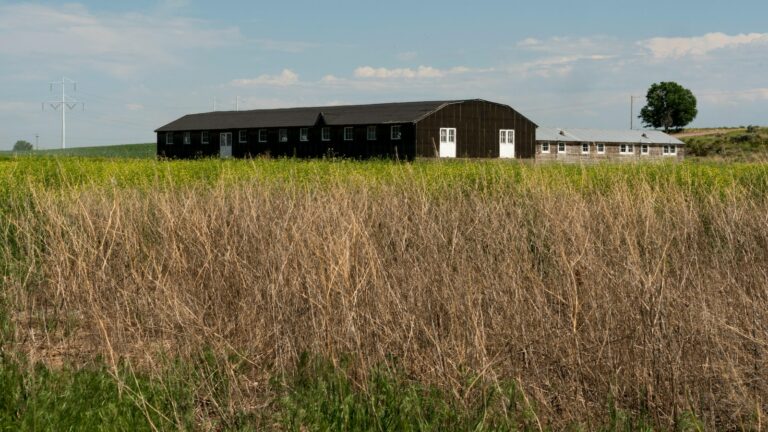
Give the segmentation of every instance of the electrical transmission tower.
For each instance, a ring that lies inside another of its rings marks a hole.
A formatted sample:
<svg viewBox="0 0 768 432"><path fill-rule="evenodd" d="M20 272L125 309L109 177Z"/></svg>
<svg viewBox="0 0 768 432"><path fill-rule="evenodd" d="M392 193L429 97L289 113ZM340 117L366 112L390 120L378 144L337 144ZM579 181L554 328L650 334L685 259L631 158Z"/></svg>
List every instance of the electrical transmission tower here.
<svg viewBox="0 0 768 432"><path fill-rule="evenodd" d="M56 101L48 101L47 103L54 111L61 109L61 148L66 149L66 111L75 109L79 104L84 111L84 103L77 100L66 94L66 89L68 85L72 86L74 92L77 92L77 83L70 79L63 77L60 82L50 82L50 91L54 92L54 87L61 86L61 99ZM43 110L45 110L45 103L43 103Z"/></svg>

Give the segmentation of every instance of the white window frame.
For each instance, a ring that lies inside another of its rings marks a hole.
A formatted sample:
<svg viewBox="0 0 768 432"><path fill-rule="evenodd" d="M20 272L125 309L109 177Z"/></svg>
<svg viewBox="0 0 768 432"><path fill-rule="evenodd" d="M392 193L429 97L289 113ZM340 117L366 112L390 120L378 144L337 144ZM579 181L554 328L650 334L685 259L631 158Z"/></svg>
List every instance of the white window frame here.
<svg viewBox="0 0 768 432"><path fill-rule="evenodd" d="M353 141L354 137L354 127L345 127L344 130L344 141Z"/></svg>
<svg viewBox="0 0 768 432"><path fill-rule="evenodd" d="M587 142L583 142L581 145L581 154L589 154L590 152L590 144ZM586 146L586 151L585 149Z"/></svg>
<svg viewBox="0 0 768 432"><path fill-rule="evenodd" d="M456 158L458 153L458 147L457 143L458 137L457 128L446 127L448 128L440 128L439 133L439 138L440 144L438 150L440 158ZM453 145L453 151L449 153L448 145Z"/></svg>
<svg viewBox="0 0 768 432"><path fill-rule="evenodd" d="M567 151L567 147L565 142L563 141L558 141L557 144L557 153L560 154L565 154ZM562 151L561 149L562 146Z"/></svg>
<svg viewBox="0 0 768 432"><path fill-rule="evenodd" d="M620 154L623 155L634 155L635 153L633 144L628 144L624 143L626 144L620 144Z"/></svg>
<svg viewBox="0 0 768 432"><path fill-rule="evenodd" d="M278 132L278 142L281 143L287 143L288 141L288 130L285 128L280 128Z"/></svg>
<svg viewBox="0 0 768 432"><path fill-rule="evenodd" d="M268 140L268 133L267 129L259 129L258 134L258 142L261 143L266 143Z"/></svg>
<svg viewBox="0 0 768 432"><path fill-rule="evenodd" d="M647 144L641 144L640 147L640 151L641 155L645 155L646 156L650 154L649 147L649 145Z"/></svg>
<svg viewBox="0 0 768 432"><path fill-rule="evenodd" d="M166 145L173 145L174 143L174 134L171 132L167 132L166 135Z"/></svg>
<svg viewBox="0 0 768 432"><path fill-rule="evenodd" d="M677 148L673 145L664 145L663 148L663 155L666 156L676 156L677 154Z"/></svg>
<svg viewBox="0 0 768 432"><path fill-rule="evenodd" d="M597 143L596 145L597 153L600 154L605 154L605 143Z"/></svg>
<svg viewBox="0 0 768 432"><path fill-rule="evenodd" d="M184 132L183 139L183 144L186 145L191 145L191 132Z"/></svg>
<svg viewBox="0 0 768 432"><path fill-rule="evenodd" d="M515 143L515 130L511 129L501 129L499 132L499 144L510 144L514 145ZM511 136L511 141L510 139Z"/></svg>
<svg viewBox="0 0 768 432"><path fill-rule="evenodd" d="M309 129L307 128L300 128L299 134L300 140L301 142L305 142L309 141Z"/></svg>
<svg viewBox="0 0 768 432"><path fill-rule="evenodd" d="M377 138L377 127L375 126L367 126L366 136L368 141L375 141Z"/></svg>
<svg viewBox="0 0 768 432"><path fill-rule="evenodd" d="M390 135L391 140L401 140L402 136L401 125L395 125L391 126L391 137Z"/></svg>
<svg viewBox="0 0 768 432"><path fill-rule="evenodd" d="M202 131L201 134L201 144L205 145L210 143L210 135L208 131Z"/></svg>
<svg viewBox="0 0 768 432"><path fill-rule="evenodd" d="M321 140L325 142L327 142L331 140L331 131L330 127L323 127L321 130Z"/></svg>
<svg viewBox="0 0 768 432"><path fill-rule="evenodd" d="M550 142L548 141L543 141L541 144L541 153L545 153L548 154L551 152L550 147Z"/></svg>
<svg viewBox="0 0 768 432"><path fill-rule="evenodd" d="M247 130L239 130L238 133L238 142L241 143L247 143Z"/></svg>

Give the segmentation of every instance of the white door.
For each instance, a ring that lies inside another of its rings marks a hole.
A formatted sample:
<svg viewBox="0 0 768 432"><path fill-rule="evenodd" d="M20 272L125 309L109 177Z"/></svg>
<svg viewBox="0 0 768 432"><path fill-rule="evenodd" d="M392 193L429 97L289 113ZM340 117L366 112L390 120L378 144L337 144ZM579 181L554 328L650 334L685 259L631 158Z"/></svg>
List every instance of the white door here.
<svg viewBox="0 0 768 432"><path fill-rule="evenodd" d="M232 133L220 133L220 157L224 159L232 158Z"/></svg>
<svg viewBox="0 0 768 432"><path fill-rule="evenodd" d="M500 130L499 139L500 150L499 152L500 158L515 158L515 130Z"/></svg>
<svg viewBox="0 0 768 432"><path fill-rule="evenodd" d="M439 154L441 158L456 158L456 128L440 128L440 143Z"/></svg>

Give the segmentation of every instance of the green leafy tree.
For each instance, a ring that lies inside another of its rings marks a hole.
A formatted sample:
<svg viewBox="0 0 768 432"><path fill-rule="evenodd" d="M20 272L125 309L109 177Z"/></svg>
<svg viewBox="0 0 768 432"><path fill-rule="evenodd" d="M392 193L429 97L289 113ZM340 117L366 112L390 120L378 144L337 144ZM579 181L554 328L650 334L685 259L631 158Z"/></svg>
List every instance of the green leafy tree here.
<svg viewBox="0 0 768 432"><path fill-rule="evenodd" d="M32 144L28 142L23 140L20 140L15 143L13 147L13 151L22 152L27 151L31 151L33 150L33 146Z"/></svg>
<svg viewBox="0 0 768 432"><path fill-rule="evenodd" d="M671 129L679 130L694 120L697 115L697 100L691 91L674 82L662 82L651 85L646 96L647 104L642 109L639 117L643 122L645 126L650 126L657 129L663 127L666 133Z"/></svg>

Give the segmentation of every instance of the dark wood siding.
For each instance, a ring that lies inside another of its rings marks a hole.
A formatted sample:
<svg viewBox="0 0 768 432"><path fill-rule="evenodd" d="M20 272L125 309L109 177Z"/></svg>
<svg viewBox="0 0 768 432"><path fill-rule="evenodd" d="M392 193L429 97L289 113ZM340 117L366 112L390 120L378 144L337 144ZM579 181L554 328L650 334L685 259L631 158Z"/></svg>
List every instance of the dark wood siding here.
<svg viewBox="0 0 768 432"><path fill-rule="evenodd" d="M264 128L267 132L267 142L259 142L259 129L247 129L247 142L243 143L239 142L239 130L209 130L209 144L202 144L202 131L191 131L191 144L183 145L184 132L174 132L174 145L166 145L166 133L161 132L157 134L157 151L159 157L183 158L218 157L220 134L226 132L232 133L233 145L233 157L242 158L263 156L313 158L333 156L364 159L369 158L392 158L411 160L415 157L415 128L413 124L401 124L401 140L391 140L391 124L373 125L377 130L376 140L367 140L367 125L347 126L354 128L353 141L344 141L344 126L329 126L331 134L330 141L322 141L321 131L324 126L320 125L308 128L308 141L300 141L300 128ZM287 129L288 142L279 142L279 129Z"/></svg>
<svg viewBox="0 0 768 432"><path fill-rule="evenodd" d="M535 154L535 137L536 125L515 110L507 106L486 101L468 101L449 105L431 114L418 122L416 126L416 157L435 157L439 149L439 128L456 128L456 157L489 158L499 158L499 131L503 129L515 129L515 158L533 158Z"/></svg>

